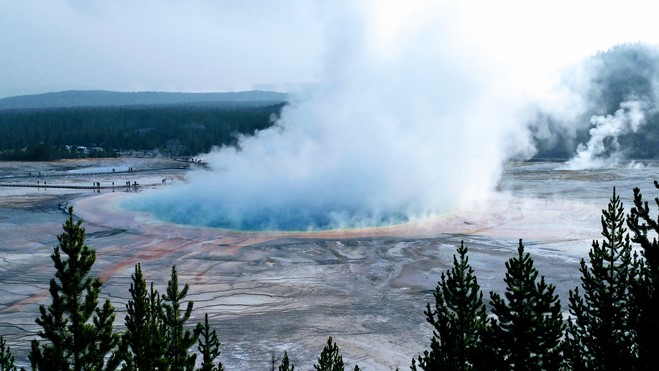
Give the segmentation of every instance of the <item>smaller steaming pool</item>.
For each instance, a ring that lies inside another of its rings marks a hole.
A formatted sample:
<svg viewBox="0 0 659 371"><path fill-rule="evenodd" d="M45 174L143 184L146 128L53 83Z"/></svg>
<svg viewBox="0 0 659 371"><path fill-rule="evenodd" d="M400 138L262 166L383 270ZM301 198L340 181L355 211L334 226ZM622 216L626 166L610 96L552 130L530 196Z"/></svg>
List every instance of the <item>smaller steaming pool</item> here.
<svg viewBox="0 0 659 371"><path fill-rule="evenodd" d="M124 172L128 172L132 166L124 165L118 166L95 166L87 167L76 169L68 170L67 173L72 174L92 174L103 173Z"/></svg>

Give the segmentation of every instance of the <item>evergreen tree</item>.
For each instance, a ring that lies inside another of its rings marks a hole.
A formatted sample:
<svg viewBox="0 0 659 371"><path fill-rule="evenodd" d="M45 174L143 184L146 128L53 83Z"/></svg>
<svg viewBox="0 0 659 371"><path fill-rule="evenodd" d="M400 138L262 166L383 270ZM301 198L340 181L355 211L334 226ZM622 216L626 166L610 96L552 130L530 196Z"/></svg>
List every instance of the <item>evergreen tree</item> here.
<svg viewBox="0 0 659 371"><path fill-rule="evenodd" d="M149 303L147 315L147 322L148 326L147 331L152 337L150 341L152 349L145 351L145 360L150 359L153 365L158 369L167 370L168 360L166 356L168 340L167 339L167 325L165 321L165 317L163 304L163 300L160 294L154 287L151 281L148 299Z"/></svg>
<svg viewBox="0 0 659 371"><path fill-rule="evenodd" d="M659 234L659 215L655 220L651 215L650 208L648 202L643 200L640 190L636 187L633 191L634 197L633 201L634 205L627 217L627 224L632 234L632 242L639 244L641 248L642 262L639 266L639 274L632 291L637 312L632 317L633 321L632 326L636 329L639 356L638 363L638 368L642 370L654 370L659 364L659 319L655 313L659 307L659 242L657 238ZM655 198L655 203L659 208L659 198ZM659 183L654 181L655 187L659 189Z"/></svg>
<svg viewBox="0 0 659 371"><path fill-rule="evenodd" d="M12 355L10 347L6 345L5 339L0 335L0 371L13 371L18 370L14 364L14 356Z"/></svg>
<svg viewBox="0 0 659 371"><path fill-rule="evenodd" d="M289 364L289 359L286 351L285 351L282 361L279 367L278 366L278 371L293 371L295 370L295 366L291 364Z"/></svg>
<svg viewBox="0 0 659 371"><path fill-rule="evenodd" d="M162 296L162 306L165 312L164 323L166 327L166 350L165 355L171 370L193 370L195 365L196 358L196 354L190 354L189 349L197 342L199 335L198 330L192 331L184 328L191 315L193 307L193 302L189 300L185 309L181 309L182 301L187 295L190 286L186 283L181 291L179 289L177 273L175 266L173 266L170 280L168 283L166 294Z"/></svg>
<svg viewBox="0 0 659 371"><path fill-rule="evenodd" d="M162 301L158 292L154 289L152 283L150 290L147 290L146 281L139 263L135 266L135 271L132 275L132 282L129 290L131 297L126 306L126 314L125 321L126 329L121 340L121 357L125 363L125 368L131 370L145 370L164 369L168 363L165 358L166 330L162 305Z"/></svg>
<svg viewBox="0 0 659 371"><path fill-rule="evenodd" d="M223 365L219 361L216 367L214 363L219 356L221 352L219 349L220 344L218 336L215 329L211 329L208 319L208 315L206 312L205 316L204 325L199 324L197 332L200 334L198 342L198 350L202 357L202 361L200 371L223 371Z"/></svg>
<svg viewBox="0 0 659 371"><path fill-rule="evenodd" d="M539 273L534 265L529 253L524 253L524 247L520 239L518 249L518 256L510 259L505 265L507 269L504 280L506 284L505 300L498 293L490 292L492 311L496 318L492 322L492 337L490 346L498 349L499 356L504 363L506 370L557 370L561 363L560 342L565 326L562 319L560 302L558 296L554 294L555 287L545 282L544 276L537 280Z"/></svg>
<svg viewBox="0 0 659 371"><path fill-rule="evenodd" d="M487 318L481 290L467 256L467 248L462 241L457 250L459 257L453 256L453 268L442 274L434 292L435 304L433 309L428 302L425 312L426 319L434 328L430 351L425 350L423 355L418 357L418 365L423 370L472 370L479 356L479 351L482 347L482 335L487 323ZM417 370L414 363L411 370Z"/></svg>
<svg viewBox="0 0 659 371"><path fill-rule="evenodd" d="M340 354L338 345L334 343L332 337L330 336L318 359L318 363L314 365L314 369L318 371L345 371L343 360L341 354Z"/></svg>
<svg viewBox="0 0 659 371"><path fill-rule="evenodd" d="M81 226L82 222L73 220L73 208L68 208L69 217L63 225L64 232L57 237L59 243L51 256L56 269L55 278L51 279L49 289L53 302L48 308L40 306L40 316L35 322L42 327L38 335L49 342L40 345L37 340L33 340L29 359L34 369L47 370L78 370L94 368L101 369L105 358L116 345L116 336L111 335L114 309L107 299L102 309L98 308L98 298L102 282L99 278L92 278L88 276L95 261L95 251L85 244L85 229Z"/></svg>
<svg viewBox="0 0 659 371"><path fill-rule="evenodd" d="M628 235L624 226L624 207L614 188L612 197L601 218L603 240L601 246L598 241L594 241L589 252L590 268L582 258L580 265L583 297L578 288L569 293L569 307L572 317L568 322L568 328L565 344L566 357L572 369L595 370L630 370L636 359L635 334L630 324L631 294L632 286L637 274L637 259L632 257L632 249Z"/></svg>
<svg viewBox="0 0 659 371"><path fill-rule="evenodd" d="M96 315L93 319L94 331L94 336L97 340L90 344L90 350L84 362L89 366L85 367L92 370L116 370L122 361L117 352L117 347L120 339L119 335L113 332L113 325L115 318L114 308L111 304L109 300L106 300L102 308L96 310ZM110 355L106 360L106 355Z"/></svg>

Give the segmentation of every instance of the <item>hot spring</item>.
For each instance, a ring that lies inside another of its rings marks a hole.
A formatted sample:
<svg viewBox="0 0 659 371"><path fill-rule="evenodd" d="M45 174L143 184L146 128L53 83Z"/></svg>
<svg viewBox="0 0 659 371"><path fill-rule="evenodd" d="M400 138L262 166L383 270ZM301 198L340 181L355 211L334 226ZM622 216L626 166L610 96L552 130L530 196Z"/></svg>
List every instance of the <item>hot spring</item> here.
<svg viewBox="0 0 659 371"><path fill-rule="evenodd" d="M132 211L146 212L160 220L177 224L247 231L322 231L340 229L377 227L401 224L411 221L410 207L377 207L359 202L348 196L344 199L327 199L320 194L316 197L310 192L295 191L283 192L264 192L251 199L245 194L226 194L218 194L210 184L206 190L195 189L197 182L158 189L151 189L123 200L120 207Z"/></svg>
<svg viewBox="0 0 659 371"><path fill-rule="evenodd" d="M158 220L184 225L246 231L320 231L359 228L373 228L404 224L452 213L460 209L459 205L447 203L445 210L434 213L418 204L411 203L394 208L364 207L364 203L352 202L348 199L330 204L321 198L304 197L307 193L289 192L285 198L274 191L268 199L250 200L237 194L235 198L221 197L212 191L212 184L206 192L195 189L196 181L158 189L150 189L123 199L120 206L128 210L148 213ZM623 200L630 204L633 187L640 187L648 192L652 191L652 180L657 176L657 164L653 161L642 166L628 167L623 166L600 169L578 170L566 170L562 163L552 162L510 162L505 165L497 189L490 196L497 200L506 195L538 200L587 200L603 207L611 196L612 188L616 187ZM491 205L477 202L469 213L491 209Z"/></svg>

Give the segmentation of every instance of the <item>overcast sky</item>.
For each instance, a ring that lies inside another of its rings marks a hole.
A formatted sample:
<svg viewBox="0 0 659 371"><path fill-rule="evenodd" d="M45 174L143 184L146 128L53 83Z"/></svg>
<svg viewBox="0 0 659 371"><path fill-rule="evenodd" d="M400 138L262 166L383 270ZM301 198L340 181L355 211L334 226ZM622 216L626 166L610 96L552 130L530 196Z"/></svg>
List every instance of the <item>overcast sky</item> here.
<svg viewBox="0 0 659 371"><path fill-rule="evenodd" d="M257 1L211 0L162 1L146 0L0 0L0 97L74 89L101 89L127 91L155 90L164 91L228 91L321 81L328 78L328 65L334 63L342 47L349 47L350 39L343 34L337 43L336 28L357 27L362 20L376 36L368 39L383 50L394 53L402 40L394 35L405 28L414 28L416 18L428 13L444 12L451 15L440 19L456 23L454 41L467 43L475 55L518 70L519 78L543 84L544 72L620 42L658 42L659 34L656 18L659 11L652 1L454 1L363 1L261 0Z"/></svg>
<svg viewBox="0 0 659 371"><path fill-rule="evenodd" d="M188 0L184 1L82 0L0 0L0 97L14 95L73 89L192 91L242 90L261 84L303 83L315 80L322 53L322 26L318 21L318 7L312 1L258 1Z"/></svg>

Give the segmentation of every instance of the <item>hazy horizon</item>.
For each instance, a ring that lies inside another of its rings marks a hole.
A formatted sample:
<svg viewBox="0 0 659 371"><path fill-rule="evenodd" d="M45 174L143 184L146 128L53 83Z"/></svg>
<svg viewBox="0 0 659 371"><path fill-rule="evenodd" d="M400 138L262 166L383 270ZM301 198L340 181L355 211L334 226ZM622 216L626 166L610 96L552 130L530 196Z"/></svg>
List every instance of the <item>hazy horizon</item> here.
<svg viewBox="0 0 659 371"><path fill-rule="evenodd" d="M560 1L544 4L509 1L485 4L473 1L440 1L420 0L403 4L367 0L354 3L341 1L328 3L320 1L243 2L199 0L179 3L113 1L40 0L32 1L0 0L0 82L0 98L12 96L71 90L156 91L175 92L242 91L264 87L284 87L288 84L331 83L337 55L358 47L370 49L386 59L405 49L406 34L433 34L439 29L425 20L433 18L452 33L441 48L464 51L493 67L491 73L506 73L511 84L523 84L525 92L544 94L555 79L556 70L597 52L625 42L659 43L659 30L652 26L656 6L639 0L626 3L624 8L613 3ZM369 43L360 45L359 38L351 40L349 32L369 34Z"/></svg>

